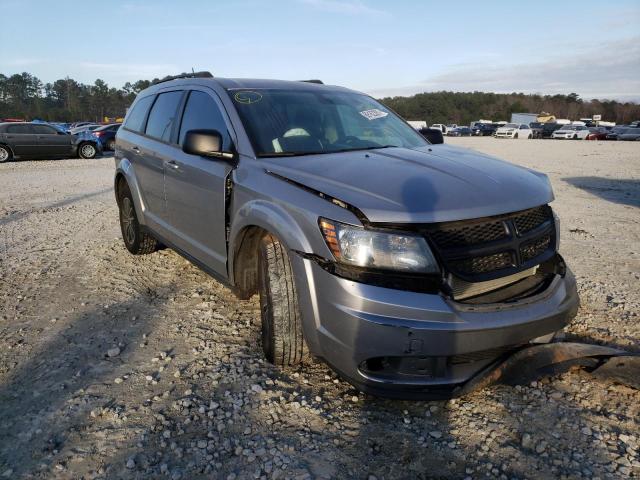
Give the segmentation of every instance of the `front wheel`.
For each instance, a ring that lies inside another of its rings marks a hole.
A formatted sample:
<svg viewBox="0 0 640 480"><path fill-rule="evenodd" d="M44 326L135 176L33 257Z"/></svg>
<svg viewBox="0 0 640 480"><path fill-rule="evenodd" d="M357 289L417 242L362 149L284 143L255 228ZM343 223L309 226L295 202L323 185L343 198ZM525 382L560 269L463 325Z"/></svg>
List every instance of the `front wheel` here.
<svg viewBox="0 0 640 480"><path fill-rule="evenodd" d="M518 133L515 133L513 137L514 139L518 139Z"/></svg>
<svg viewBox="0 0 640 480"><path fill-rule="evenodd" d="M528 136L528 139L532 139L533 137L532 133L531 135L530 133Z"/></svg>
<svg viewBox="0 0 640 480"><path fill-rule="evenodd" d="M79 145L78 150L79 157L85 159L92 159L96 157L97 151L96 146L91 143L87 142Z"/></svg>
<svg viewBox="0 0 640 480"><path fill-rule="evenodd" d="M292 268L287 250L277 238L269 234L263 238L260 247L259 268L260 300L262 327L262 344L264 353L268 361L278 366L283 367L293 366L301 363L308 358L308 350L303 336L301 315L299 308Z"/></svg>
<svg viewBox="0 0 640 480"><path fill-rule="evenodd" d="M574 140L577 140L578 138L577 134L574 134L573 137Z"/></svg>

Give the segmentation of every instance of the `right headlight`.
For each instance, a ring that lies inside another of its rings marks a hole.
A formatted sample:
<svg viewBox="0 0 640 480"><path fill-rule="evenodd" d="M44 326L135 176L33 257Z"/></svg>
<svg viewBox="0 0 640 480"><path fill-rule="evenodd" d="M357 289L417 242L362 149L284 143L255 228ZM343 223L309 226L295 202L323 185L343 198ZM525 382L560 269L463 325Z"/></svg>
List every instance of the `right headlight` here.
<svg viewBox="0 0 640 480"><path fill-rule="evenodd" d="M335 259L339 263L364 268L417 274L421 273L432 274L439 272L438 264L425 239L419 236L402 232L388 232L377 230L371 230L321 218L319 224L325 240Z"/></svg>

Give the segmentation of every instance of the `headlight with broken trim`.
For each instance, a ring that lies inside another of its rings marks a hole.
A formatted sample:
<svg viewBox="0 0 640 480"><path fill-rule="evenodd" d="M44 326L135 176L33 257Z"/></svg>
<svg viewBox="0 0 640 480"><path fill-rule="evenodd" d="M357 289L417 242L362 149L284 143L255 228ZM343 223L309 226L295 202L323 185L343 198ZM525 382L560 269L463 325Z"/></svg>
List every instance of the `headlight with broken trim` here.
<svg viewBox="0 0 640 480"><path fill-rule="evenodd" d="M410 273L426 273L431 274L439 272L438 264L425 239L421 237L410 233L374 230L367 229L321 218L319 223L324 239L337 262L348 265L365 268Z"/></svg>

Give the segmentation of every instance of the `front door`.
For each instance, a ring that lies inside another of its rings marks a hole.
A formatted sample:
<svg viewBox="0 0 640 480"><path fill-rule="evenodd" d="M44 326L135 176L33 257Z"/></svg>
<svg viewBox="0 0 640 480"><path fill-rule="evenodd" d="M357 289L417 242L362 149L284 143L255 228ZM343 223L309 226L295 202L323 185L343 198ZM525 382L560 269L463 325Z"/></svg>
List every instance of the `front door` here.
<svg viewBox="0 0 640 480"><path fill-rule="evenodd" d="M172 231L173 242L181 249L223 276L227 276L226 265L227 256L225 216L225 182L232 169L231 165L223 160L208 158L187 154L180 149L173 158L165 164L165 187L168 216ZM214 92L207 89L190 91L186 102L179 133L178 142L181 147L187 131L195 129L217 129L223 137L223 149L227 151L232 147L228 124L222 113L221 103Z"/></svg>
<svg viewBox="0 0 640 480"><path fill-rule="evenodd" d="M13 151L16 156L38 156L38 149L37 136L33 129L33 125L25 123L17 123L14 125L8 125L6 129L6 138Z"/></svg>
<svg viewBox="0 0 640 480"><path fill-rule="evenodd" d="M72 136L68 134L65 134L48 125L40 124L31 125L37 136L38 152L38 156L67 156L71 155L72 147Z"/></svg>

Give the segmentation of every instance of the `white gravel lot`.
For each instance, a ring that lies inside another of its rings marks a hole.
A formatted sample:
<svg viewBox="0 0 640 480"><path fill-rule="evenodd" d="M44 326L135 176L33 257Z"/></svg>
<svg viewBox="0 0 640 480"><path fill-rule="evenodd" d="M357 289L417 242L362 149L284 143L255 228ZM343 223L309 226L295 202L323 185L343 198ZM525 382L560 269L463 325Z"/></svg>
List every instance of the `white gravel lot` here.
<svg viewBox="0 0 640 480"><path fill-rule="evenodd" d="M320 363L283 373L264 362L259 345L259 311L256 299L245 303L169 249L139 258L129 255L121 242L112 187L113 159L28 161L0 164L0 478L166 478L171 479L232 478L627 478L640 476L640 392L594 377L578 370L522 386L494 386L461 399L444 402L410 402L383 400L359 394ZM561 252L577 277L583 306L567 332L567 337L640 351L640 142L517 141L462 137L447 142L472 148L548 173L556 192L554 207L561 217Z"/></svg>

